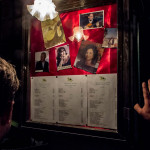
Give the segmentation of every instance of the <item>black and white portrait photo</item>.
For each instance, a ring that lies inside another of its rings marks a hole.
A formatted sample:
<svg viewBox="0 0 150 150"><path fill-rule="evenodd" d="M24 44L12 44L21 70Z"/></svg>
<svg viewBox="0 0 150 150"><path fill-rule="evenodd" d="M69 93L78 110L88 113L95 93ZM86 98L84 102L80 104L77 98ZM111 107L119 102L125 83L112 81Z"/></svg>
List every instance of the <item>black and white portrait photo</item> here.
<svg viewBox="0 0 150 150"><path fill-rule="evenodd" d="M56 60L57 67L57 71L65 69L71 68L70 54L69 49L69 45L65 45L55 48Z"/></svg>
<svg viewBox="0 0 150 150"><path fill-rule="evenodd" d="M41 52L36 52L35 55L35 72L49 72L49 55L48 51L43 51Z"/></svg>

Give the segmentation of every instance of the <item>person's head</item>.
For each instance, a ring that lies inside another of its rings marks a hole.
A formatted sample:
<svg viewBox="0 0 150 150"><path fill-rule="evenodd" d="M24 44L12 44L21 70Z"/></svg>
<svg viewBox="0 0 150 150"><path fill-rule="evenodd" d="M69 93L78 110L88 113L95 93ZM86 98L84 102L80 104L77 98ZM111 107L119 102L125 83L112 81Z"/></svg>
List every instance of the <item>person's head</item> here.
<svg viewBox="0 0 150 150"><path fill-rule="evenodd" d="M46 57L46 53L44 52L42 52L41 55L41 61L44 62Z"/></svg>
<svg viewBox="0 0 150 150"><path fill-rule="evenodd" d="M0 139L1 139L4 133L1 132L5 132L6 128L10 127L12 112L12 110L14 102L14 96L19 87L19 81L17 77L16 72L13 66L0 57Z"/></svg>
<svg viewBox="0 0 150 150"><path fill-rule="evenodd" d="M90 13L88 17L89 20L93 20L94 18L94 14L92 13Z"/></svg>
<svg viewBox="0 0 150 150"><path fill-rule="evenodd" d="M94 65L96 65L94 64L98 61L97 60L98 51L96 46L92 44L90 44L86 46L84 52L84 61L86 62L87 61L91 61L91 64Z"/></svg>
<svg viewBox="0 0 150 150"><path fill-rule="evenodd" d="M61 48L58 48L57 52L57 56L60 58L65 55L66 55L66 49L63 47L59 47Z"/></svg>

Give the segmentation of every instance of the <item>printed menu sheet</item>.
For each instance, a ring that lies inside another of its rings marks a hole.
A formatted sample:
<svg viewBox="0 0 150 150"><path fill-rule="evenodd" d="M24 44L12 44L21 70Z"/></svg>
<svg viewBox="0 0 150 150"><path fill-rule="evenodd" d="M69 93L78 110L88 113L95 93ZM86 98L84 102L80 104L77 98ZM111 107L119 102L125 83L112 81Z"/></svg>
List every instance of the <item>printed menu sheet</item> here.
<svg viewBox="0 0 150 150"><path fill-rule="evenodd" d="M88 126L100 127L113 129L117 129L117 75L115 74L103 74L99 75L90 75L87 77L88 87Z"/></svg>
<svg viewBox="0 0 150 150"><path fill-rule="evenodd" d="M55 96L57 91L55 90L57 89L56 86L57 86L56 81L56 77L52 77L48 76L50 77L32 77L31 80L31 115L31 119L32 121L47 122L56 122L55 111Z"/></svg>
<svg viewBox="0 0 150 150"><path fill-rule="evenodd" d="M56 109L58 116L58 122L60 123L64 123L78 125L85 125L87 122L87 77L82 75L78 75L76 76L58 76L58 84L59 82L58 89L58 97L57 109Z"/></svg>
<svg viewBox="0 0 150 150"><path fill-rule="evenodd" d="M62 76L58 76L32 77L31 80L31 120L33 121L49 123L57 123L75 125L83 125L113 129L117 129L117 74L99 74L97 75L80 75Z"/></svg>

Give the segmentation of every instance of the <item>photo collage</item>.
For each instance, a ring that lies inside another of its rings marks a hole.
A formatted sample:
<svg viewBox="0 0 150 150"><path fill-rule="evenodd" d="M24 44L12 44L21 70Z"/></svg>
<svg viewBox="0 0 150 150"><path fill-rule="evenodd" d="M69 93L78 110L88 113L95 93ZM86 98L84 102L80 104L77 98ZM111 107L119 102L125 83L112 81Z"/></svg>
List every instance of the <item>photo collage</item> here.
<svg viewBox="0 0 150 150"><path fill-rule="evenodd" d="M87 9L78 11L71 15L72 12L65 13L65 16L63 13L57 16L55 19L46 21L41 23L41 32L39 35L44 38L36 45L40 44L38 48L31 48L32 57L36 62L32 63L31 76L41 76L45 74L50 76L57 75L62 75L95 74L100 74L100 72L97 72L98 68L104 68L105 63L109 64L103 60L101 65L100 63L104 53L109 50L113 52L117 53L118 40L116 20L115 18L109 26L107 20L110 18L107 6L103 10L103 7ZM35 42L31 42L31 47L33 47L34 43ZM115 9L116 6L110 6ZM34 37L36 41L37 37ZM116 55L114 59L116 59ZM74 17L71 16L74 15Z"/></svg>

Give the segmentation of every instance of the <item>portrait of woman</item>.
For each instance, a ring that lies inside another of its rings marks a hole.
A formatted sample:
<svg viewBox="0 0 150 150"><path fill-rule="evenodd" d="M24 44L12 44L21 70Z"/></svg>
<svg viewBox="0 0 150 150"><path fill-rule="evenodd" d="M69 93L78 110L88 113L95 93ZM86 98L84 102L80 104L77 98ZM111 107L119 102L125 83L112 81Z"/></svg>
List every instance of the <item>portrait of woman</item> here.
<svg viewBox="0 0 150 150"><path fill-rule="evenodd" d="M66 49L70 46L65 45L67 46L58 47L60 48L56 49L56 58L57 70L61 70L64 69L72 67L71 66L70 57L69 51L68 49L68 53Z"/></svg>
<svg viewBox="0 0 150 150"><path fill-rule="evenodd" d="M79 60L75 62L75 67L79 68L86 71L93 73L96 73L97 70L96 65L98 58L98 50L96 46L97 45L91 44L87 44L89 45L86 45L84 49L80 50L82 49L78 50L83 52L81 53L76 57L80 57L80 59L76 58Z"/></svg>

